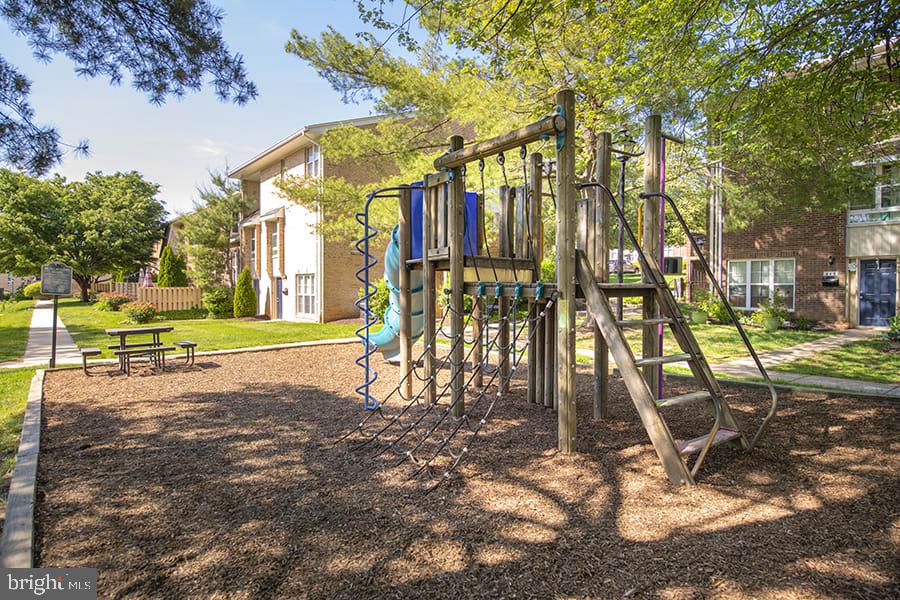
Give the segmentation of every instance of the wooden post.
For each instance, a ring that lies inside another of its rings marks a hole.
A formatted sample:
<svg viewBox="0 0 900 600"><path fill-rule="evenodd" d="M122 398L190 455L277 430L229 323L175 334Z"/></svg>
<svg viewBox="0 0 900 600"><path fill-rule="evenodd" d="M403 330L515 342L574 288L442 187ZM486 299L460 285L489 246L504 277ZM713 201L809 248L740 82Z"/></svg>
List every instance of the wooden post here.
<svg viewBox="0 0 900 600"><path fill-rule="evenodd" d="M544 360L544 406L550 408L556 408L557 373L556 366L557 359L556 346L556 309L557 305L555 302L547 307L544 322L544 339L545 343Z"/></svg>
<svg viewBox="0 0 900 600"><path fill-rule="evenodd" d="M660 186L661 115L650 115L645 123L644 176L643 189L645 193L659 193ZM643 199L643 215L642 250L645 255L656 260L660 250L659 238L660 216L660 198L652 197ZM658 342L658 327L654 325L644 325L642 332L642 357L647 358L659 355ZM658 400L658 377L660 365L643 367L643 374L654 397ZM642 319L652 319L657 317L658 310L655 296L649 294L644 296L642 307ZM653 281L649 273L643 273L643 282Z"/></svg>
<svg viewBox="0 0 900 600"><path fill-rule="evenodd" d="M435 186L431 181L432 175L426 175L424 179L423 201L422 236L423 299L423 338L425 345L424 364L426 393L425 398L429 405L436 403L437 399L436 390L436 355L435 351L436 335L436 318L435 309L436 301L434 264L428 259L429 250L434 246L434 237L435 209L437 202L437 196L443 191L443 186Z"/></svg>
<svg viewBox="0 0 900 600"><path fill-rule="evenodd" d="M593 241L594 255L591 263L597 280L604 282L608 281L609 235L609 221L610 209L609 202L613 201L603 189L595 187L593 222L590 228L594 230L594 237ZM593 413L595 419L608 419L608 375L609 371L608 358L608 345L595 320L593 322L594 356L594 391ZM609 189L611 182L611 133L601 131L597 142L595 166L596 181Z"/></svg>
<svg viewBox="0 0 900 600"><path fill-rule="evenodd" d="M574 453L576 438L575 347L575 275L576 209L577 193L575 187L575 99L573 91L566 89L557 93L557 104L561 106L566 125L562 146L557 152L557 203L558 209L557 232L557 288L560 295L557 308L558 380L557 384L558 406L558 440L559 450L564 453Z"/></svg>
<svg viewBox="0 0 900 600"><path fill-rule="evenodd" d="M398 223L399 243L399 289L400 313L399 318L400 354L400 371L401 377L405 377L400 392L402 398L407 400L413 397L413 378L410 373L412 360L411 317L410 309L411 305L411 274L407 264L411 253L411 238L410 234L411 212L411 191L407 189L402 189L399 195Z"/></svg>
<svg viewBox="0 0 900 600"><path fill-rule="evenodd" d="M451 370L451 400L453 407L451 414L460 418L465 412L465 375L464 362L465 345L459 342L464 336L464 237L465 183L460 167L451 170L452 178L449 184L448 211L447 223L449 252L450 305L451 340L454 345L451 354L450 364ZM461 136L455 135L450 138L450 151L462 150L464 140Z"/></svg>
<svg viewBox="0 0 900 600"><path fill-rule="evenodd" d="M532 153L529 162L529 187L530 191L528 208L529 230L532 241L526 255L533 260L535 276L534 281L540 281L543 256L542 186L543 162L541 153ZM529 400L540 405L544 396L545 347L544 342L545 332L544 319L539 316L545 305L543 301L533 301L530 317L533 321L534 329L529 328L530 341L528 350L529 370Z"/></svg>
<svg viewBox="0 0 900 600"><path fill-rule="evenodd" d="M473 385L478 388L483 388L483 353L484 347L483 342L484 330L482 322L485 309L483 296L475 296L473 303L473 314L472 318L474 339L474 346L472 354ZM484 196L478 193L476 205L476 219L477 223L476 234L476 254L480 256L483 251L484 229Z"/></svg>
<svg viewBox="0 0 900 600"><path fill-rule="evenodd" d="M508 318L510 302L509 297L503 296L499 301L499 327L498 344L500 348L498 354L498 360L500 381L499 388L502 394L509 390L509 379L511 370L510 359L510 325ZM514 231L514 190L506 186L500 186L499 236L499 257L511 257L513 253L513 241L510 234Z"/></svg>

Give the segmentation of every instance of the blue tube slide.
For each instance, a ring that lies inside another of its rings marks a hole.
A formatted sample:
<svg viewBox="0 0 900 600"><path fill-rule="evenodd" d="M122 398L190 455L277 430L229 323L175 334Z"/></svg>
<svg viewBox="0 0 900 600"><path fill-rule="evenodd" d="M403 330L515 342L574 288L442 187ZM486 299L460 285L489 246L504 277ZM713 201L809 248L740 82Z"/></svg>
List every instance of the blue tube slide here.
<svg viewBox="0 0 900 600"><path fill-rule="evenodd" d="M384 266L384 275L389 291L389 306L384 315L384 327L370 335L369 342L378 350L382 352L385 360L395 363L399 361L400 344L399 337L400 308L399 269L399 225L393 228L388 246L385 253ZM409 308L411 316L411 336L414 341L422 335L424 326L423 305L423 278L422 271L410 271L411 304Z"/></svg>

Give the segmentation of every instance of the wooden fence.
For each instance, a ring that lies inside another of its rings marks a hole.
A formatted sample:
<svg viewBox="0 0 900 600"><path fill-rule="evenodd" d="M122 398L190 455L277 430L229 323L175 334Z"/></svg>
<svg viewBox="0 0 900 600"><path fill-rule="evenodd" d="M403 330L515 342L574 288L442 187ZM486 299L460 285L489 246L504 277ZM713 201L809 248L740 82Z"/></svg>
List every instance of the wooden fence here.
<svg viewBox="0 0 900 600"><path fill-rule="evenodd" d="M133 300L137 300L139 285L138 283L114 282L105 282L95 284L94 288L97 293L114 293L126 295Z"/></svg>
<svg viewBox="0 0 900 600"><path fill-rule="evenodd" d="M202 306L202 296L201 289L197 287L166 287L162 288L156 287L142 287L136 283L108 282L95 285L97 292L118 293L126 295L133 300L149 302L155 305L161 311L183 310Z"/></svg>

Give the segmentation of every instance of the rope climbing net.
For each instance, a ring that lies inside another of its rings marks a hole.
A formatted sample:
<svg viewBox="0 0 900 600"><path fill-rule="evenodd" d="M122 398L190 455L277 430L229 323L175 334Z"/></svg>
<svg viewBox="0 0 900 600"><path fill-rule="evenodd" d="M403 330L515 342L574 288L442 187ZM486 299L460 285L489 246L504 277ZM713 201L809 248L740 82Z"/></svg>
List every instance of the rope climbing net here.
<svg viewBox="0 0 900 600"><path fill-rule="evenodd" d="M518 318L521 297L514 296L502 315L499 310L500 295L488 296L484 293L483 298L488 306L481 316L465 315L466 330L477 320L481 331L485 331L483 363L474 365L463 385L468 397L463 415L454 417L455 400L441 402L449 396L455 379L444 376L451 365L453 350L459 343L468 346L463 363L471 363L476 346L474 337L460 336L441 347L447 352L440 357L435 375L438 391L433 403L424 402L426 389L433 376L421 376L417 365L429 350L429 345L438 344L438 337L423 341L423 348L395 388L350 431L340 439L358 438L353 450L373 449L371 459L391 452L397 460L390 466L397 468L408 462L412 465L411 479L427 473L433 477L426 494L451 478L470 451L478 436L494 411L498 399L502 396L504 366L509 365L508 381L512 379L533 341L536 323L554 303L555 297L547 298L540 311L529 317ZM408 399L403 398L401 389L409 377L419 382L419 389ZM501 330L505 327L512 327L509 343L501 343ZM474 385L478 368L486 378L480 387ZM441 324L453 311L448 305L441 316ZM492 354L496 358L491 366Z"/></svg>

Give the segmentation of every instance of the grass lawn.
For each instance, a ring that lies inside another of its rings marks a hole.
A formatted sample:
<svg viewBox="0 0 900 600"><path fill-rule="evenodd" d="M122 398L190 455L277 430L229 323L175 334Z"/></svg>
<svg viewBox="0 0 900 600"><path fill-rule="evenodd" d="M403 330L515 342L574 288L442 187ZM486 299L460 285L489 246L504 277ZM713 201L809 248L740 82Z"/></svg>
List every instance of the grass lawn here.
<svg viewBox="0 0 900 600"><path fill-rule="evenodd" d="M13 467L18 446L27 396L34 369L25 368L23 369L0 369L0 505L5 509L10 473Z"/></svg>
<svg viewBox="0 0 900 600"><path fill-rule="evenodd" d="M710 324L691 324L692 330L708 361L713 364L744 358L749 355L735 327L731 326ZM768 334L762 328L744 327L755 350L759 353L783 348L811 341L830 334L827 332L783 330ZM626 337L637 357L641 354L641 337L640 330L627 330ZM664 353L669 354L679 352L673 335L667 327L664 339ZM577 340L577 348L593 349L592 338L587 334L580 334Z"/></svg>
<svg viewBox="0 0 900 600"><path fill-rule="evenodd" d="M294 342L353 337L357 326L352 324L328 324L226 320L198 319L194 320L154 321L150 325L172 325L175 331L162 335L162 343L169 344L181 340L190 340L198 343L198 351L228 349ZM123 326L124 313L98 311L89 303L68 300L59 303L60 316L78 347L97 347L103 349L103 357L113 357L112 351L105 348L119 341L105 334L104 329Z"/></svg>
<svg viewBox="0 0 900 600"><path fill-rule="evenodd" d="M848 378L875 382L900 384L900 354L883 352L887 344L887 340L873 339L851 343L847 345L779 366L777 370L811 375Z"/></svg>
<svg viewBox="0 0 900 600"><path fill-rule="evenodd" d="M4 305L0 302L0 362L19 359L24 353L26 346L34 301L28 300L19 302L7 301Z"/></svg>

